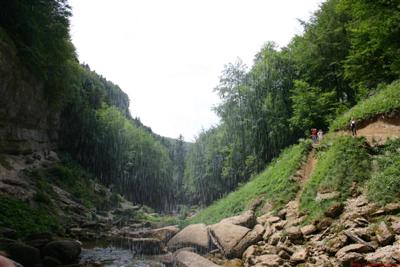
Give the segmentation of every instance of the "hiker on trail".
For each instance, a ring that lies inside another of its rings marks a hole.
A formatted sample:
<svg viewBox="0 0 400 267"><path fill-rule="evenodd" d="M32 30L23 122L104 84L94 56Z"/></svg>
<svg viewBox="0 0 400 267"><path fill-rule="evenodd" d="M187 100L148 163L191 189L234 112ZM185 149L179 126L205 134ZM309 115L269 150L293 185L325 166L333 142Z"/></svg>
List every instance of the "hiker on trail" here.
<svg viewBox="0 0 400 267"><path fill-rule="evenodd" d="M316 128L312 128L311 130L311 134L312 140L314 144L317 142L318 134L318 132Z"/></svg>
<svg viewBox="0 0 400 267"><path fill-rule="evenodd" d="M318 136L318 141L321 142L323 138L323 131L320 129L317 134Z"/></svg>
<svg viewBox="0 0 400 267"><path fill-rule="evenodd" d="M353 117L350 122L350 127L352 132L352 136L356 136L357 134L356 125L356 121Z"/></svg>

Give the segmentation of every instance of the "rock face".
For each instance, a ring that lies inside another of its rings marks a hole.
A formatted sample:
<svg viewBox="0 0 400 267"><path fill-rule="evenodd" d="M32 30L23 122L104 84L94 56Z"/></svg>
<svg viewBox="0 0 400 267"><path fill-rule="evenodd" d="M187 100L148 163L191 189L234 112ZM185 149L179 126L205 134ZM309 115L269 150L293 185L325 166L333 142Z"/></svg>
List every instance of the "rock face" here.
<svg viewBox="0 0 400 267"><path fill-rule="evenodd" d="M203 257L195 253L188 251L180 251L175 254L175 262L178 267L217 267L221 265L217 265Z"/></svg>
<svg viewBox="0 0 400 267"><path fill-rule="evenodd" d="M193 224L195 225L190 225L186 227L169 240L167 244L168 248L173 251L187 246L196 248L200 251L208 251L210 247L210 239L207 228L205 224Z"/></svg>
<svg viewBox="0 0 400 267"><path fill-rule="evenodd" d="M23 66L19 61L14 49L3 41L0 41L0 146L0 152L13 154L26 153L30 153L36 150L51 150L54 146L57 137L58 114L51 111L45 97L44 92L43 85L34 78Z"/></svg>

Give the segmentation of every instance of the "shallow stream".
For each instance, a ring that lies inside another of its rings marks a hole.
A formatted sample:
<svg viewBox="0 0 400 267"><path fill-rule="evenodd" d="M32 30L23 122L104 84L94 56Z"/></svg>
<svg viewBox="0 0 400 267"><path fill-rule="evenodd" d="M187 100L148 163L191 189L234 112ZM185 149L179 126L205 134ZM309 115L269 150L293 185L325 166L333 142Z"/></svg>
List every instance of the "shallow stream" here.
<svg viewBox="0 0 400 267"><path fill-rule="evenodd" d="M136 255L131 249L125 247L117 242L109 243L111 242L103 242L99 241L95 242L84 243L83 246L81 256L81 263L88 263L87 266L120 267L164 267L165 265L161 262L157 260L157 256ZM96 262L101 262L103 265L92 265Z"/></svg>

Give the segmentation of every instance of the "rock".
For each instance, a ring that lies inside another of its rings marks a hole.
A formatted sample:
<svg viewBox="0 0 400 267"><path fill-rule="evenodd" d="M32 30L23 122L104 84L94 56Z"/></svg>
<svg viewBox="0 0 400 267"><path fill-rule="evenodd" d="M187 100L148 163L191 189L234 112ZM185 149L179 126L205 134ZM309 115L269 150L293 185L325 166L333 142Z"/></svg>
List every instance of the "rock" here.
<svg viewBox="0 0 400 267"><path fill-rule="evenodd" d="M400 245L395 245L391 246L387 246L379 248L374 252L370 253L369 253L365 256L365 260L369 263L378 264L378 263L387 264L394 264L397 262L395 261L400 262Z"/></svg>
<svg viewBox="0 0 400 267"><path fill-rule="evenodd" d="M253 245L251 246L249 246L245 251L242 256L242 257L245 262L249 260L248 259L255 255L257 246Z"/></svg>
<svg viewBox="0 0 400 267"><path fill-rule="evenodd" d="M217 267L221 265L217 265L203 257L195 253L187 251L180 251L176 253L175 252L174 256L177 266L182 267Z"/></svg>
<svg viewBox="0 0 400 267"><path fill-rule="evenodd" d="M265 230L262 225L258 224L257 224L252 231L249 232L234 246L231 257L241 257L244 251L250 246L256 243L262 239L263 234Z"/></svg>
<svg viewBox="0 0 400 267"><path fill-rule="evenodd" d="M279 216L282 220L286 219L287 211L287 209L283 209L279 211L277 215L278 215L278 218Z"/></svg>
<svg viewBox="0 0 400 267"><path fill-rule="evenodd" d="M286 229L287 238L288 237L290 241L295 242L297 242L303 238L302 233L299 227L297 226L293 226Z"/></svg>
<svg viewBox="0 0 400 267"><path fill-rule="evenodd" d="M235 257L237 252L234 247L250 232L250 229L242 226L225 223L219 223L209 227L212 239L215 244L221 251L225 256L230 257Z"/></svg>
<svg viewBox="0 0 400 267"><path fill-rule="evenodd" d="M280 217L272 216L274 217L270 217L265 221L271 224L273 224L278 222L282 219Z"/></svg>
<svg viewBox="0 0 400 267"><path fill-rule="evenodd" d="M11 259L21 264L26 267L33 267L37 264L40 263L40 250L36 248L20 243L14 243L9 246L7 250L9 255Z"/></svg>
<svg viewBox="0 0 400 267"><path fill-rule="evenodd" d="M336 218L342 213L344 209L344 205L341 203L336 203L331 206L324 212L325 216L332 218Z"/></svg>
<svg viewBox="0 0 400 267"><path fill-rule="evenodd" d="M339 234L339 235L333 237L325 240L325 250L330 253L334 254L338 252L339 250L340 249L346 245L348 241L348 237L347 236L343 234Z"/></svg>
<svg viewBox="0 0 400 267"><path fill-rule="evenodd" d="M394 242L394 236L391 232L389 228L386 224L384 221L380 222L375 230L375 234L380 245L384 246L388 245Z"/></svg>
<svg viewBox="0 0 400 267"><path fill-rule="evenodd" d="M278 256L279 256L283 259L289 260L291 256L289 253L284 250L280 250L282 251L279 251Z"/></svg>
<svg viewBox="0 0 400 267"><path fill-rule="evenodd" d="M397 221L393 222L391 226L392 226L393 232L399 235L400 235L400 221Z"/></svg>
<svg viewBox="0 0 400 267"><path fill-rule="evenodd" d="M267 255L263 255L255 257L254 262L256 266L277 267L283 266L282 265L283 261L278 255L272 254L265 254Z"/></svg>
<svg viewBox="0 0 400 267"><path fill-rule="evenodd" d="M307 236L316 232L317 231L317 227L316 229L315 225L311 224L309 225L303 226L300 230L303 235L303 236Z"/></svg>
<svg viewBox="0 0 400 267"><path fill-rule="evenodd" d="M225 267L243 267L244 265L242 260L238 259L231 259L233 260L228 260L222 265Z"/></svg>
<svg viewBox="0 0 400 267"><path fill-rule="evenodd" d="M52 151L51 151L46 155L45 159L51 161L59 161L59 158L56 152Z"/></svg>
<svg viewBox="0 0 400 267"><path fill-rule="evenodd" d="M278 244L278 243L282 238L283 237L282 232L277 232L275 233L269 238L268 243L269 244L274 246Z"/></svg>
<svg viewBox="0 0 400 267"><path fill-rule="evenodd" d="M43 255L44 257L48 256L56 259L60 261L61 263L66 264L72 264L77 262L79 258L79 256L81 252L81 246L80 242L69 240L62 240L58 241L53 241L49 243L44 247L43 251Z"/></svg>
<svg viewBox="0 0 400 267"><path fill-rule="evenodd" d="M308 254L308 250L305 248L302 247L300 248L294 252L292 256L290 257L290 261L296 263L298 263L305 262L307 258Z"/></svg>
<svg viewBox="0 0 400 267"><path fill-rule="evenodd" d="M331 226L332 222L333 222L332 218L327 218L325 217L321 219L316 226L319 231L322 231L326 229Z"/></svg>
<svg viewBox="0 0 400 267"><path fill-rule="evenodd" d="M344 266L354 266L354 264L364 262L364 257L362 254L355 252L350 252L346 254L342 254L340 257L337 257L338 261Z"/></svg>
<svg viewBox="0 0 400 267"><path fill-rule="evenodd" d="M207 228L205 224L194 224L186 227L175 235L168 241L167 245L170 250L174 250L185 247L190 246L188 247L193 247L200 251L208 251L210 248L210 239Z"/></svg>
<svg viewBox="0 0 400 267"><path fill-rule="evenodd" d="M159 239L160 240L165 243L166 243L175 235L179 232L179 228L176 226L169 226L165 227L151 230L149 235L153 238Z"/></svg>
<svg viewBox="0 0 400 267"><path fill-rule="evenodd" d="M372 251L371 247L367 246L363 244L350 244L352 245L348 245L342 248L336 253L336 257L339 259L340 258L344 258L345 256L346 255L352 252L363 253L371 252Z"/></svg>
<svg viewBox="0 0 400 267"><path fill-rule="evenodd" d="M17 241L12 239L6 238L0 238L0 250L7 250L8 247L13 244L17 242Z"/></svg>
<svg viewBox="0 0 400 267"><path fill-rule="evenodd" d="M274 232L273 228L271 226L267 226L266 228L265 226L265 231L263 236L263 240L265 241L269 241L268 240Z"/></svg>
<svg viewBox="0 0 400 267"><path fill-rule="evenodd" d="M334 199L340 197L341 193L337 191L332 191L334 192L322 193L318 192L315 200L318 202L322 202L321 201Z"/></svg>
<svg viewBox="0 0 400 267"><path fill-rule="evenodd" d="M400 204L399 202L397 203L389 203L385 205L384 210L386 214L398 214L400 211Z"/></svg>
<svg viewBox="0 0 400 267"><path fill-rule="evenodd" d="M246 211L240 215L232 217L226 218L220 221L220 223L229 223L231 224L243 226L248 228L252 228L254 227L256 223L256 219L255 214L253 210L249 210L247 211Z"/></svg>
<svg viewBox="0 0 400 267"><path fill-rule="evenodd" d="M0 227L0 236L5 237L3 238L16 239L17 235L17 234L16 230L9 228L2 227L1 229Z"/></svg>
<svg viewBox="0 0 400 267"><path fill-rule="evenodd" d="M282 230L285 226L287 223L287 221L283 220L279 222L274 225L275 229L278 230Z"/></svg>

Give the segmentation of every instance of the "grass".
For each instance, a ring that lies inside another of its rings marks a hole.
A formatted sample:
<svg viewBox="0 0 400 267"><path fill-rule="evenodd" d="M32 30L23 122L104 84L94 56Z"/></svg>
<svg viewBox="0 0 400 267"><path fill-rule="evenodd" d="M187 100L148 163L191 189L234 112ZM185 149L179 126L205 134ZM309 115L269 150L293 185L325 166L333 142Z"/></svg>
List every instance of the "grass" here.
<svg viewBox="0 0 400 267"><path fill-rule="evenodd" d="M398 80L380 90L377 94L359 103L341 116L340 116L330 124L330 130L333 131L344 129L349 125L351 118L354 118L359 121L366 120L375 116L381 114L389 112L400 109L400 80Z"/></svg>
<svg viewBox="0 0 400 267"><path fill-rule="evenodd" d="M373 174L371 179L367 183L367 194L369 199L373 201L377 202L381 204L385 204L400 199L400 141L398 138L393 140L389 140L383 147L379 148L380 155L376 156L376 159L378 163L379 169L377 173Z"/></svg>
<svg viewBox="0 0 400 267"><path fill-rule="evenodd" d="M314 220L321 217L326 209L335 203L344 201L350 194L350 189L353 182L362 182L366 180L370 177L371 164L370 163L370 157L363 145L365 141L364 138L340 137L330 139L326 139L321 145L322 149L318 153L318 163L313 173L305 187L300 200L300 209L308 214L308 221ZM332 192L336 191L340 193L338 197L328 200L316 201L317 192Z"/></svg>
<svg viewBox="0 0 400 267"><path fill-rule="evenodd" d="M280 156L270 163L266 170L252 179L247 183L228 195L224 198L217 201L207 208L201 211L187 222L192 223L201 223L212 224L217 222L224 218L236 215L248 209L249 205L257 199L261 199L263 203L269 202L275 209L279 208L286 204L290 199L294 198L299 186L293 179L293 175L300 167L305 160L311 147L310 142L303 141L298 144L285 149Z"/></svg>
<svg viewBox="0 0 400 267"><path fill-rule="evenodd" d="M26 203L20 200L8 197L0 197L0 227L6 227L11 228L16 230L19 237L23 237L29 234L35 233L46 232L57 232L60 230L59 223L56 217L41 208L33 208Z"/></svg>

